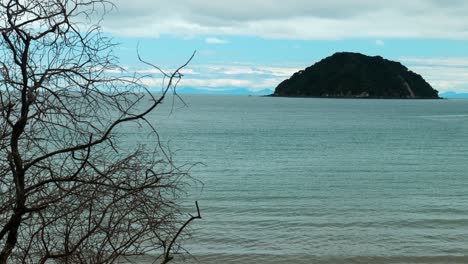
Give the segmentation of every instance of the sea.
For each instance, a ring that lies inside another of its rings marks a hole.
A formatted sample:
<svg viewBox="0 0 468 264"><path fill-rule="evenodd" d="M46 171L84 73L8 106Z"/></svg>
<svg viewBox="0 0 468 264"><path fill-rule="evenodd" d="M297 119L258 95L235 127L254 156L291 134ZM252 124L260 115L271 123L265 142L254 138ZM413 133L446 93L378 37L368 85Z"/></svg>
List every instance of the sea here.
<svg viewBox="0 0 468 264"><path fill-rule="evenodd" d="M197 180L188 185L188 195L184 197L188 212L196 213L193 203L196 199L200 206L202 218L191 223L191 238L184 242L184 249L191 253L177 263L337 263L468 263L468 99L428 100L283 98L236 95L182 95L185 104L176 97L166 99L163 107L152 113L149 119L154 121L162 142L168 145L174 152L174 161L182 163L200 163L191 170L192 177Z"/></svg>

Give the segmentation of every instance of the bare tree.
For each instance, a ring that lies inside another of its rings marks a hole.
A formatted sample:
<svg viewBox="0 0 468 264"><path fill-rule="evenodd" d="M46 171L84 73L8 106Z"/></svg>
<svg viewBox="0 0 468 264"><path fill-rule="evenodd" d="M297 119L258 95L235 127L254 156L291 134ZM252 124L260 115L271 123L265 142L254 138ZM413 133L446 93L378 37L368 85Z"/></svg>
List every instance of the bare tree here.
<svg viewBox="0 0 468 264"><path fill-rule="evenodd" d="M160 146L157 133L147 115L159 106L169 91L175 89L181 77L180 71L190 60L172 73L161 72L166 79L161 95L154 96L134 78L127 78L112 73L122 70L112 52L113 42L102 34L99 25L89 26L93 18L112 8L112 4L104 0L0 0L0 116L0 263L111 263L120 257L159 252L163 263L170 261L175 241L186 224L200 216L197 203L197 215L184 222L178 202L188 170L174 165L170 153ZM151 128L154 144L150 146L121 140L130 122Z"/></svg>

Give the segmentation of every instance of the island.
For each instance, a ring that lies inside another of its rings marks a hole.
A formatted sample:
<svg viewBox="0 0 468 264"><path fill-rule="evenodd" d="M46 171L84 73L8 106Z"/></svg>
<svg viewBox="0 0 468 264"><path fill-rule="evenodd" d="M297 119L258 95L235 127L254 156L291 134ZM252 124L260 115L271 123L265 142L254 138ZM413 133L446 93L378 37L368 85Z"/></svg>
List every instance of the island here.
<svg viewBox="0 0 468 264"><path fill-rule="evenodd" d="M296 72L289 78L283 81L276 87L275 92L270 96L299 97L319 97L342 98L374 98L409 99L439 99L438 91L432 88L430 84L424 80L422 76L411 71L399 62L389 60L385 59L380 56L368 56L360 53L344 52L338 52L326 58L303 70Z"/></svg>

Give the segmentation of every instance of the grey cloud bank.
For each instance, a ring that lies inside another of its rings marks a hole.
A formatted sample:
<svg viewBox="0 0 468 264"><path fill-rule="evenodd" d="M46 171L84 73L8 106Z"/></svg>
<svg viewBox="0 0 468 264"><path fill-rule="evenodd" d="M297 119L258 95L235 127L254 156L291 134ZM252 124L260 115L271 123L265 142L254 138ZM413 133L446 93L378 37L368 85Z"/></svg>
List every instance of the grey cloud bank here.
<svg viewBox="0 0 468 264"><path fill-rule="evenodd" d="M105 29L115 34L131 36L154 37L165 34L189 37L200 35L234 35L257 36L267 38L302 39L335 39L368 37L373 38L392 38L390 37L468 39L468 20L464 17L468 11L468 1L453 0L449 1L423 0L404 1L358 0L350 1L330 0L326 1L296 0L285 1L249 0L226 1L186 0L163 1L159 0L116 0L117 11L111 12L104 21Z"/></svg>

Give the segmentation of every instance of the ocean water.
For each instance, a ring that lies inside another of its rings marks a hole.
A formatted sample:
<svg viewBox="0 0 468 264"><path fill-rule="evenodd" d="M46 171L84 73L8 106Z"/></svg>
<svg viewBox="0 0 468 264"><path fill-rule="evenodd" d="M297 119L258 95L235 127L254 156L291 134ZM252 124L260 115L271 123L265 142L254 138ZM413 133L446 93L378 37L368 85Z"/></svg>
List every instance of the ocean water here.
<svg viewBox="0 0 468 264"><path fill-rule="evenodd" d="M186 263L454 263L468 263L468 100L379 100L284 98L202 95L184 95L188 108L176 102L170 115L171 99L149 118L156 121L163 142L169 142L178 162L202 162L206 164L194 167L192 175L204 185L191 185L189 201L199 200L203 219L192 224L193 237L184 244L194 258L187 258Z"/></svg>

